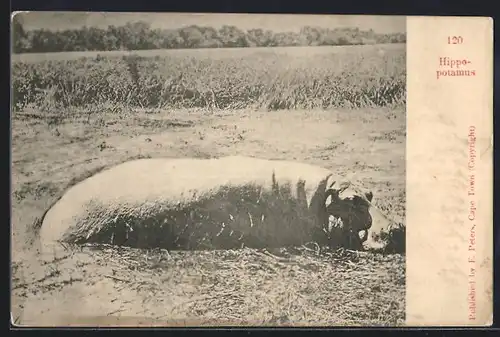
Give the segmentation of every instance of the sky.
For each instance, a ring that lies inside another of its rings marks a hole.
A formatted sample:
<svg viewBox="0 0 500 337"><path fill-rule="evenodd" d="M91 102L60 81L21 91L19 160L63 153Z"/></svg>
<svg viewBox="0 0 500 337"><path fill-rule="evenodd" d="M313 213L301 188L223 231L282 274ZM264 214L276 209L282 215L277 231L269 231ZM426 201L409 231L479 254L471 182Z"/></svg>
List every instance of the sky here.
<svg viewBox="0 0 500 337"><path fill-rule="evenodd" d="M298 32L304 26L312 26L330 28L357 27L362 30L372 29L378 33L406 33L406 17L402 16L334 15L308 15L286 14L220 14L168 13L113 13L91 12L24 12L19 14L19 18L26 30L40 29L61 30L73 28L79 28L83 26L105 28L109 25L119 26L129 22L145 21L150 23L153 28L178 28L191 25L208 26L219 28L224 25L232 25L244 30L259 28L271 30L275 32L292 31Z"/></svg>

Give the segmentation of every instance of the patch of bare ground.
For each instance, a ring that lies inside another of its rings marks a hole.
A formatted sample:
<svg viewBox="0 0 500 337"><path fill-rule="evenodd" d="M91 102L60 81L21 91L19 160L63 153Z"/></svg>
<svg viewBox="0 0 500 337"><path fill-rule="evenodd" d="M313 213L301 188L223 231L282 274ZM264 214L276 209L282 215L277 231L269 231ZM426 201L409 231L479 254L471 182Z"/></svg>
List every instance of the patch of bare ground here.
<svg viewBox="0 0 500 337"><path fill-rule="evenodd" d="M242 111L224 112L199 110L108 112L68 112L55 119L36 111L13 114L12 131L12 313L16 323L30 325L266 325L402 325L405 318L405 254L385 255L344 251L316 253L312 248L290 248L272 252L247 249L226 251L172 252L101 246L70 250L47 261L35 254L36 236L31 230L31 223L75 180L101 168L139 157L210 157L231 154L241 154L266 158L293 159L323 166L362 184L374 192L374 202L386 215L399 223L405 223L405 130L404 111L383 109L306 111Z"/></svg>

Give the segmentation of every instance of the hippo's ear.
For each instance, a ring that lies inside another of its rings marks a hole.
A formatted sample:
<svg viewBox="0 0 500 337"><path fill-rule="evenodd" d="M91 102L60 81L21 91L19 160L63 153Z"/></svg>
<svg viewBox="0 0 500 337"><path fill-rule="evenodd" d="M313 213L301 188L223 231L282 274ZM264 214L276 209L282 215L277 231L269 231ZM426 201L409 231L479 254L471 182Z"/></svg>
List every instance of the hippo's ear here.
<svg viewBox="0 0 500 337"><path fill-rule="evenodd" d="M371 202L372 202L373 197L373 193L370 191L368 192L366 192L365 195L368 201Z"/></svg>
<svg viewBox="0 0 500 337"><path fill-rule="evenodd" d="M351 185L352 184L348 181L344 181L340 183L339 182L338 193L339 194L341 193L350 187Z"/></svg>
<svg viewBox="0 0 500 337"><path fill-rule="evenodd" d="M329 189L333 188L334 184L335 186L336 181L332 181L328 187Z"/></svg>
<svg viewBox="0 0 500 337"><path fill-rule="evenodd" d="M332 189L337 190L339 194L343 192L343 191L347 189L351 186L351 182L347 180L342 180L340 181L333 181L329 184L328 189ZM335 187L333 186L336 185Z"/></svg>

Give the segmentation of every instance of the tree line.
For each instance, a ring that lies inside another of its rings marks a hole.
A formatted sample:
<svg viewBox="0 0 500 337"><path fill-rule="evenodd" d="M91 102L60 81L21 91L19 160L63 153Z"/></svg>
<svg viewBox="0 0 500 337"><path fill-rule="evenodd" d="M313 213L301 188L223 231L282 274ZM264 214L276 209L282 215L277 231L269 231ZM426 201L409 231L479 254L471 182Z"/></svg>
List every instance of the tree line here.
<svg viewBox="0 0 500 337"><path fill-rule="evenodd" d="M163 49L208 48L253 47L310 46L360 45L367 44L394 43L406 43L406 34L402 33L384 34L379 34L371 30L364 31L357 28L338 28L332 29L316 27L304 27L298 32L273 32L269 30L258 29L242 30L234 26L224 26L219 29L194 25L175 29L154 29L146 22L128 23L122 26L115 26L111 25L106 28L86 27L56 31L44 29L25 30L20 22L14 18L12 29L13 53L32 53L55 52L84 51L140 50Z"/></svg>

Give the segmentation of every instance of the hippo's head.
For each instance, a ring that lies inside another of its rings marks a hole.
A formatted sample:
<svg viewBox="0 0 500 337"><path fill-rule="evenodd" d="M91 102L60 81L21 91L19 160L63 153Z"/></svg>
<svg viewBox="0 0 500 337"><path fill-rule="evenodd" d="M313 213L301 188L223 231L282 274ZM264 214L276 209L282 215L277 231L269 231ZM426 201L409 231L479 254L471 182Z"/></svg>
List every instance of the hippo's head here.
<svg viewBox="0 0 500 337"><path fill-rule="evenodd" d="M328 230L331 231L334 227L341 228L342 239L347 241L349 246L357 248L363 248L367 250L384 250L388 244L389 232L394 224L388 219L372 204L373 194L371 191L363 192L356 188L349 182L334 182L326 192L326 208L329 219Z"/></svg>

